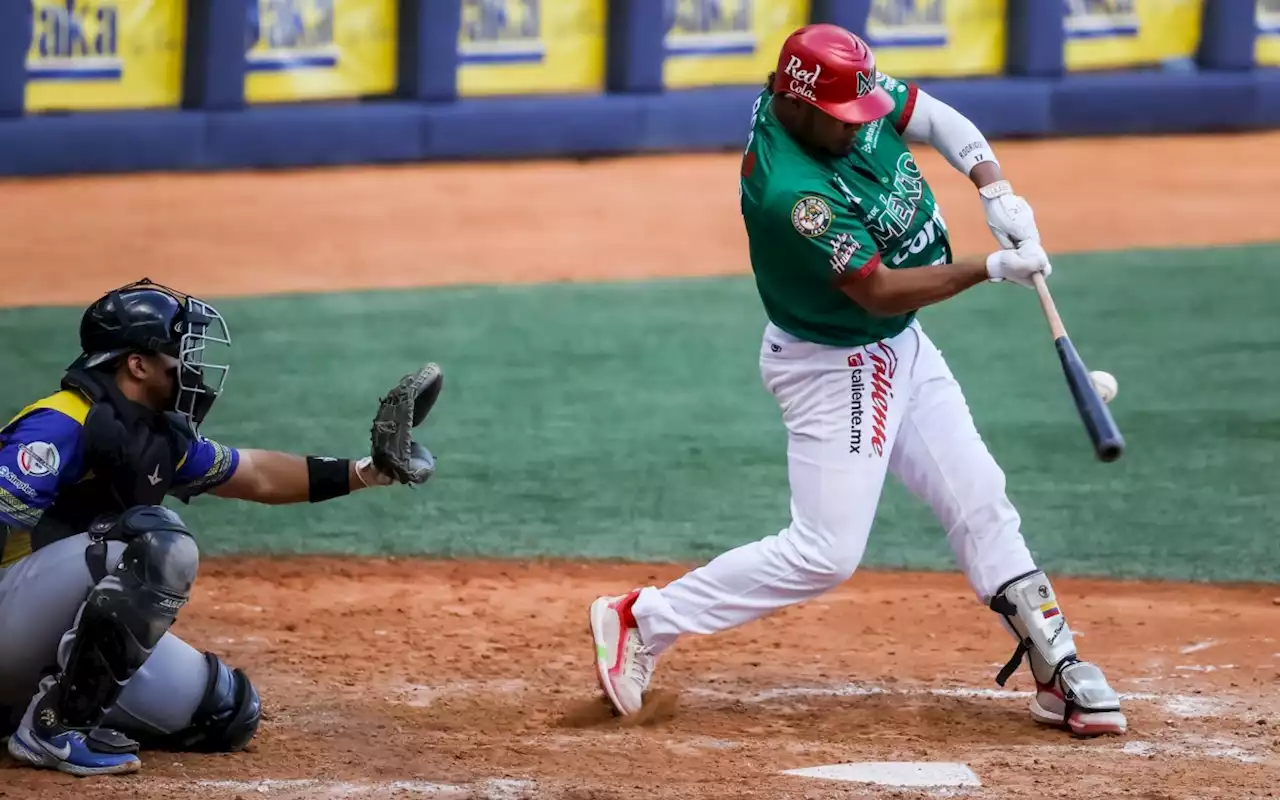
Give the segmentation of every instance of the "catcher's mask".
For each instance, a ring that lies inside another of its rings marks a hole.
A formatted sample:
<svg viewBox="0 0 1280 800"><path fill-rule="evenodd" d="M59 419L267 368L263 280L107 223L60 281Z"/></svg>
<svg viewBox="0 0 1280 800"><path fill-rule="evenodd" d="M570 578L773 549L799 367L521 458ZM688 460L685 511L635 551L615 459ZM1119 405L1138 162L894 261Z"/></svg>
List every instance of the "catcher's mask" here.
<svg viewBox="0 0 1280 800"><path fill-rule="evenodd" d="M72 368L91 369L114 365L120 357L132 353L158 353L177 359L173 410L185 417L196 430L223 389L229 369L228 358L231 341L225 319L211 304L144 279L110 291L86 309L80 327L82 355L72 364Z"/></svg>

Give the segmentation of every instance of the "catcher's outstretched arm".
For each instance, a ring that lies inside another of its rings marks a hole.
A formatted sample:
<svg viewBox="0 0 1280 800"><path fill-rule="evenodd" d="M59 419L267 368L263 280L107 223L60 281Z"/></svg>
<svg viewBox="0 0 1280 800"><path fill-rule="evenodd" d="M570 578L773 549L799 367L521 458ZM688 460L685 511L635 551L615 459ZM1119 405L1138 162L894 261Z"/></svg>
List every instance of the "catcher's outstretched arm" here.
<svg viewBox="0 0 1280 800"><path fill-rule="evenodd" d="M286 504L327 500L373 485L389 485L393 480L374 469L369 456L356 462L344 459L309 457L274 451L239 450L239 465L232 477L210 492L218 496L266 504Z"/></svg>
<svg viewBox="0 0 1280 800"><path fill-rule="evenodd" d="M379 402L372 424L370 454L358 461L336 458L305 456L266 450L239 450L239 466L228 480L210 492L218 496L267 504L286 504L323 501L346 495L353 491L376 485L425 483L435 473L435 458L425 446L413 439L413 429L422 423L435 405L444 383L438 364L428 363L415 372L403 376Z"/></svg>

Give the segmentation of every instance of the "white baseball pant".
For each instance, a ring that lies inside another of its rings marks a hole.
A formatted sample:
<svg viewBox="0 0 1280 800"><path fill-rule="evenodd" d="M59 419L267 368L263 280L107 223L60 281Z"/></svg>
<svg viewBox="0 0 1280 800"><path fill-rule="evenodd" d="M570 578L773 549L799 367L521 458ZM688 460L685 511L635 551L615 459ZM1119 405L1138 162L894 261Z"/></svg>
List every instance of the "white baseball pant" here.
<svg viewBox="0 0 1280 800"><path fill-rule="evenodd" d="M849 579L862 559L888 470L932 509L944 527L951 550L979 600L986 603L1005 582L1037 569L1020 532L1020 516L1005 495L1005 476L977 432L961 390L940 353L916 322L896 337L863 347L833 347L802 341L769 324L763 338L759 367L765 385L779 404L788 433L788 461L792 521L782 532L730 551L664 587L644 587L633 608L643 641L656 655L684 634L709 634L747 623L784 607L816 597Z"/></svg>

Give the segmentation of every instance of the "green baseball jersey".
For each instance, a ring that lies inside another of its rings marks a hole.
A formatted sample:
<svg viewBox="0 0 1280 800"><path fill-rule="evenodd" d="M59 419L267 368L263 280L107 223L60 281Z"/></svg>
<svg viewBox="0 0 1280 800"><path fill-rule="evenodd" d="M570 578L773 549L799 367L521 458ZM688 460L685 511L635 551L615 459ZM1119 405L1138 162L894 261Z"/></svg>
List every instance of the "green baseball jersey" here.
<svg viewBox="0 0 1280 800"><path fill-rule="evenodd" d="M886 317L872 314L854 302L840 287L864 277L881 264L894 269L950 262L952 254L944 222L936 201L902 136L914 107L917 88L882 74L877 79L896 101L892 113L865 126L858 132L853 153L843 157L819 153L804 146L787 133L770 111L771 95L766 91L756 101L748 144L742 160L740 202L748 237L751 263L765 311L774 325L803 340L837 346L858 346L894 336L909 325L916 312Z"/></svg>

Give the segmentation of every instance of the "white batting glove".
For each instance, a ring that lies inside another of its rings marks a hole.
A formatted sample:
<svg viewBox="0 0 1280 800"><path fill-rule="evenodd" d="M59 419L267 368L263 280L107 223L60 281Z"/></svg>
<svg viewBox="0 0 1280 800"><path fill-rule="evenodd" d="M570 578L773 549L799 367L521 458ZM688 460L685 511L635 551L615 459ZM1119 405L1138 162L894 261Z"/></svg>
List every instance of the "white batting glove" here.
<svg viewBox="0 0 1280 800"><path fill-rule="evenodd" d="M1011 185L1006 179L982 187L979 191L984 207L988 225L997 240L1004 249L1012 249L1022 242L1040 242L1040 237L1035 221L1033 211L1025 199L1013 193Z"/></svg>
<svg viewBox="0 0 1280 800"><path fill-rule="evenodd" d="M990 281L999 282L1007 280L1029 288L1034 288L1033 275L1040 272L1046 279L1053 271L1045 250L1036 242L1026 242L1016 249L996 251L987 257L987 269Z"/></svg>

